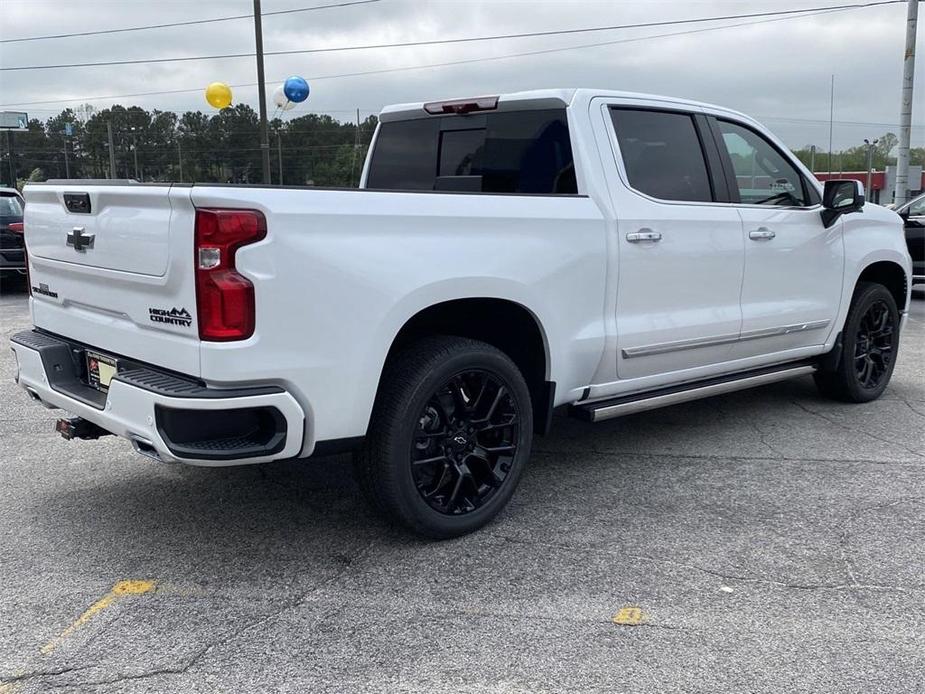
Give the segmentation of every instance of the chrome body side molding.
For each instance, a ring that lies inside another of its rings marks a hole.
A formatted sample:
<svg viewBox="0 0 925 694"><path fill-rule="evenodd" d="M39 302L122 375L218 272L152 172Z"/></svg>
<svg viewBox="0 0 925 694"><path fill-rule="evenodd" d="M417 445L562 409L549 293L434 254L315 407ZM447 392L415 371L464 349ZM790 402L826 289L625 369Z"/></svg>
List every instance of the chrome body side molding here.
<svg viewBox="0 0 925 694"><path fill-rule="evenodd" d="M629 358L662 354L682 350L713 346L748 340L784 335L797 332L824 329L831 323L828 319L786 325L769 328L747 331L741 333L689 339L622 349L623 358Z"/></svg>

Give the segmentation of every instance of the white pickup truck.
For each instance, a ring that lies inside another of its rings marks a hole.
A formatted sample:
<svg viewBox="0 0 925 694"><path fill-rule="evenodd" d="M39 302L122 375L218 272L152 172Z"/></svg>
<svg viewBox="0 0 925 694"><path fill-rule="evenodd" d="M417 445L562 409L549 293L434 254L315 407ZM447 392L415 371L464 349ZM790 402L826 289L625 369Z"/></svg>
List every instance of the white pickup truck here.
<svg viewBox="0 0 925 694"><path fill-rule="evenodd" d="M824 189L783 144L750 117L722 108L675 98L569 88L384 108L358 190L203 184L139 184L122 181L62 181L27 185L25 223L34 329L12 337L19 383L36 401L74 414L56 425L66 438L127 437L138 452L161 461L215 466L300 458L353 449L359 486L374 506L418 533L433 537L459 536L487 523L509 501L529 457L532 435L548 429L554 407L567 405L570 415L596 421L810 373L824 394L856 403L878 398L890 379L909 302L911 267L899 215L863 201L863 189L853 181L829 181Z"/></svg>

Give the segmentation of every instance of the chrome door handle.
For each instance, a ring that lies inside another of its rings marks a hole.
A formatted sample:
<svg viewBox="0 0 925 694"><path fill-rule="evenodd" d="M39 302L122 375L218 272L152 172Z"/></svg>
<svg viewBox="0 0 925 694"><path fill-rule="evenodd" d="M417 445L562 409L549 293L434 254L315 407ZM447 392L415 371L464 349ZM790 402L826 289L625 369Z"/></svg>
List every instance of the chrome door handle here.
<svg viewBox="0 0 925 694"><path fill-rule="evenodd" d="M656 242L661 240L662 234L659 232L648 229L641 229L639 232L627 233L626 238L627 242L636 243L644 241L649 241Z"/></svg>
<svg viewBox="0 0 925 694"><path fill-rule="evenodd" d="M765 227L761 227L756 230L750 231L749 234L749 238L753 240L769 240L775 238L776 234L775 232L770 230Z"/></svg>

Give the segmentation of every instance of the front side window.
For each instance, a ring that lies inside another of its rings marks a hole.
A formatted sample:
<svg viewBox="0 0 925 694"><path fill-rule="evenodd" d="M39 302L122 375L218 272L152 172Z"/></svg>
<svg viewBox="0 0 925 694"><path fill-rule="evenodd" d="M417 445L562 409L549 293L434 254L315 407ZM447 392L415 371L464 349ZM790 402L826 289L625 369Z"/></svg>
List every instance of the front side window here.
<svg viewBox="0 0 925 694"><path fill-rule="evenodd" d="M700 140L691 114L628 108L611 108L611 114L629 184L636 190L663 200L709 202L713 200L710 179Z"/></svg>
<svg viewBox="0 0 925 694"><path fill-rule="evenodd" d="M745 204L799 206L807 204L801 175L794 166L772 145L763 137L750 129L729 121L717 120L723 143L731 160L741 202Z"/></svg>
<svg viewBox="0 0 925 694"><path fill-rule="evenodd" d="M552 109L438 117L382 123L370 164L367 186L374 189L399 190L450 190L497 193L534 194L576 194L577 188L569 132L564 109Z"/></svg>

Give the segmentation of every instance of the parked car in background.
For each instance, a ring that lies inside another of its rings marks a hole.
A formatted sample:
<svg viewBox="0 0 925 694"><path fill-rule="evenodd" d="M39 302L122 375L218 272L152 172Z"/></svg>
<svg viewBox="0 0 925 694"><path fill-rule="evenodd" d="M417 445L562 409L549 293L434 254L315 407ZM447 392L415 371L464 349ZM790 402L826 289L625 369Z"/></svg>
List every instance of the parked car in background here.
<svg viewBox="0 0 925 694"><path fill-rule="evenodd" d="M913 283L925 283L925 193L899 207L896 211L904 219L906 241L913 264Z"/></svg>
<svg viewBox="0 0 925 694"><path fill-rule="evenodd" d="M547 431L554 406L569 406L570 415L593 422L812 373L823 394L853 403L879 398L890 379L908 306L911 267L899 216L876 205L865 205L862 186L854 180L817 181L784 145L753 119L728 109L667 97L573 88L395 106L382 111L358 190L64 180L25 186L33 330L11 336L19 383L37 401L75 414L56 425L65 438L127 437L139 453L163 461L215 467L355 450L354 472L371 505L422 535L445 538L471 531L488 522L510 499L529 458L533 433Z"/></svg>
<svg viewBox="0 0 925 694"><path fill-rule="evenodd" d="M22 226L24 205L23 198L17 190L12 188L0 188L0 276L7 276L13 274L22 276L26 275L26 268L25 249Z"/></svg>

